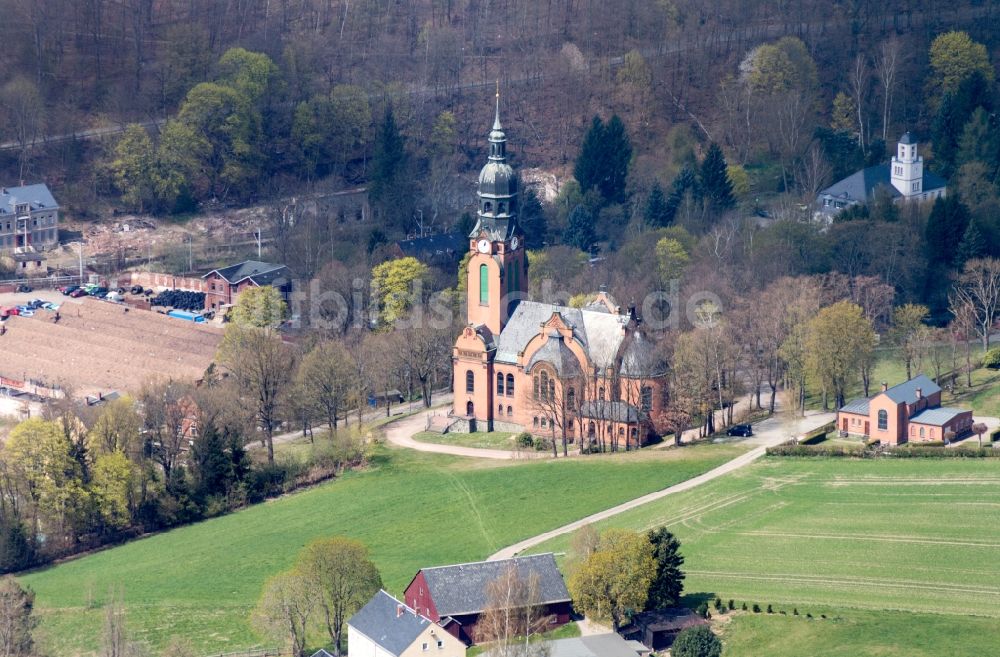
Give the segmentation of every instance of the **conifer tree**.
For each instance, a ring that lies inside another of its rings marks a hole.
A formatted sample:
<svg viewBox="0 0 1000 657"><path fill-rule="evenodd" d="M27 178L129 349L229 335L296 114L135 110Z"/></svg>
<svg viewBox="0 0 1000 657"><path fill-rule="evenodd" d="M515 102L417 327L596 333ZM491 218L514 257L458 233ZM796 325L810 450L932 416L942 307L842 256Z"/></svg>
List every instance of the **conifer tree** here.
<svg viewBox="0 0 1000 657"><path fill-rule="evenodd" d="M675 606L678 604L683 588L684 574L680 569L685 559L679 554L680 542L665 526L649 532L648 538L652 546L654 559L656 563L656 574L650 585L646 608L652 610Z"/></svg>
<svg viewBox="0 0 1000 657"><path fill-rule="evenodd" d="M658 181L656 181L651 189L647 198L644 210L644 219L647 225L658 227L664 227L672 223L674 217L667 203L667 200Z"/></svg>
<svg viewBox="0 0 1000 657"><path fill-rule="evenodd" d="M387 107L383 120L379 128L375 143L369 187L369 196L381 211L388 224L402 225L410 216L410 205L404 192L402 182L407 163L407 156L404 139L398 129L391 107Z"/></svg>
<svg viewBox="0 0 1000 657"><path fill-rule="evenodd" d="M706 209L719 211L732 208L735 204L731 182L728 175L727 166L721 148L713 141L702 164L700 174L701 192L706 204Z"/></svg>
<svg viewBox="0 0 1000 657"><path fill-rule="evenodd" d="M933 263L949 264L956 258L957 250L961 242L969 223L969 213L957 195L950 195L936 199L930 213L925 231L925 235L928 252L928 259Z"/></svg>
<svg viewBox="0 0 1000 657"><path fill-rule="evenodd" d="M581 192L585 193L599 184L604 157L605 131L604 123L599 116L595 116L581 144L581 149L574 166L574 177L580 185Z"/></svg>
<svg viewBox="0 0 1000 657"><path fill-rule="evenodd" d="M609 203L623 203L626 199L626 190L627 178L633 150L624 124L616 113L605 126L603 153L605 157L603 172L598 187L604 200Z"/></svg>
<svg viewBox="0 0 1000 657"><path fill-rule="evenodd" d="M586 205L580 204L570 213L563 237L563 242L568 245L573 246L588 253L596 242L596 236L594 226L594 218L592 213Z"/></svg>
<svg viewBox="0 0 1000 657"><path fill-rule="evenodd" d="M955 268L961 270L966 262L969 260L982 257L985 253L986 247L985 241L975 219L971 219L968 224L956 252L953 264Z"/></svg>
<svg viewBox="0 0 1000 657"><path fill-rule="evenodd" d="M519 214L519 222L524 232L525 246L530 249L538 249L544 244L548 230L547 219L542 206L534 190L528 187L521 195Z"/></svg>

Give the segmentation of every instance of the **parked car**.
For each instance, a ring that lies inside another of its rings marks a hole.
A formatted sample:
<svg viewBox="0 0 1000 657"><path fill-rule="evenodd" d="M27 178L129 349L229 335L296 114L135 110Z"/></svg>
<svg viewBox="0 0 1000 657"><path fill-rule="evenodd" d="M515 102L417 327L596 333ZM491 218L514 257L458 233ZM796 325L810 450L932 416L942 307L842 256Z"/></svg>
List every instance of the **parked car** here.
<svg viewBox="0 0 1000 657"><path fill-rule="evenodd" d="M101 287L97 287L90 291L90 295L102 299L106 297L109 291L107 288Z"/></svg>
<svg viewBox="0 0 1000 657"><path fill-rule="evenodd" d="M76 285L63 286L65 287L60 288L61 293L65 296L70 296L75 290L81 289Z"/></svg>
<svg viewBox="0 0 1000 657"><path fill-rule="evenodd" d="M16 292L21 293L28 293L32 291L32 287L29 286L25 284L19 284L16 289Z"/></svg>
<svg viewBox="0 0 1000 657"><path fill-rule="evenodd" d="M78 298L87 295L87 291L82 288L78 288L68 295L72 298Z"/></svg>
<svg viewBox="0 0 1000 657"><path fill-rule="evenodd" d="M753 436L752 425L748 424L739 424L731 427L727 430L726 435L731 436L748 437Z"/></svg>

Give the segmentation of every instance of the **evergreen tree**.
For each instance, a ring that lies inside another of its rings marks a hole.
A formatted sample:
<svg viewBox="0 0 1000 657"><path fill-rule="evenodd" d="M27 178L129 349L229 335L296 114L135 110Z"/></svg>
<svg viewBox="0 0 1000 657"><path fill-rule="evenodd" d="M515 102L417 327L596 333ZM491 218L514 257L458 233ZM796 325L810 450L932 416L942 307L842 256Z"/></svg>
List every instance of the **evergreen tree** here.
<svg viewBox="0 0 1000 657"><path fill-rule="evenodd" d="M706 209L718 211L731 208L736 204L733 196L732 185L728 175L726 163L721 149L714 141L710 146L701 167L700 174L701 194L706 203Z"/></svg>
<svg viewBox="0 0 1000 657"><path fill-rule="evenodd" d="M526 248L533 249L541 248L545 241L548 230L547 217L534 189L528 187L521 195L519 213L519 223L523 230Z"/></svg>
<svg viewBox="0 0 1000 657"><path fill-rule="evenodd" d="M604 145L602 149L605 159L601 169L603 173L598 186L600 192L605 201L609 203L623 203L626 199L626 190L627 178L633 150L624 124L616 113L607 124L604 131Z"/></svg>
<svg viewBox="0 0 1000 657"><path fill-rule="evenodd" d="M956 194L950 194L942 198L936 199L928 219L925 234L929 262L948 264L955 260L958 249L969 223L969 213Z"/></svg>
<svg viewBox="0 0 1000 657"><path fill-rule="evenodd" d="M681 207L685 202L686 197L693 198L697 196L699 188L698 180L693 170L684 166L673 181L670 194L667 198L665 218L668 225L674 223L677 214Z"/></svg>
<svg viewBox="0 0 1000 657"><path fill-rule="evenodd" d="M227 442L214 425L208 423L193 441L191 463L196 484L195 492L200 499L225 494L228 490L232 474L232 463L226 449Z"/></svg>
<svg viewBox="0 0 1000 657"><path fill-rule="evenodd" d="M647 198L644 210L644 219L647 225L657 227L664 227L671 224L675 214L671 212L661 186L657 180L651 189Z"/></svg>
<svg viewBox="0 0 1000 657"><path fill-rule="evenodd" d="M398 129L391 107L388 106L376 137L369 184L369 197L380 210L388 225L402 227L411 217L411 200L409 195L405 193L404 179L408 161L404 139Z"/></svg>
<svg viewBox="0 0 1000 657"><path fill-rule="evenodd" d="M953 264L956 269L961 270L968 260L984 256L986 251L986 243L975 219L971 219L968 223L958 247Z"/></svg>
<svg viewBox="0 0 1000 657"><path fill-rule="evenodd" d="M991 112L993 105L990 85L982 73L977 71L964 80L954 92L947 93L942 100L933 124L932 139L936 170L945 177L950 177L955 170L960 141L966 126L977 108L982 108L987 112Z"/></svg>
<svg viewBox="0 0 1000 657"><path fill-rule="evenodd" d="M665 527L650 531L648 538L652 546L654 559L656 563L656 574L650 586L646 609L651 610L677 606L683 589L683 581L685 577L680 568L684 561L679 552L680 544L677 538Z"/></svg>
<svg viewBox="0 0 1000 657"><path fill-rule="evenodd" d="M580 204L573 209L568 218L568 222L563 235L563 242L580 250L589 253L597 240L594 227L594 215L586 205Z"/></svg>
<svg viewBox="0 0 1000 657"><path fill-rule="evenodd" d="M605 126L599 116L595 116L581 144L581 149L574 166L574 177L580 185L580 190L584 193L598 185L601 178L605 155Z"/></svg>

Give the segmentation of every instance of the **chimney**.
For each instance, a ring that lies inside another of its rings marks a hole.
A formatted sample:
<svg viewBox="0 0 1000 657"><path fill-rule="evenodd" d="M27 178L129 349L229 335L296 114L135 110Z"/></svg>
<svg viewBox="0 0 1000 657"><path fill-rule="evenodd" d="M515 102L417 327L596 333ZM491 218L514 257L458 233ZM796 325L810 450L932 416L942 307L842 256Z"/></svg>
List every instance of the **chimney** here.
<svg viewBox="0 0 1000 657"><path fill-rule="evenodd" d="M915 392L916 392L916 396L917 400L918 400L922 399L923 395L922 394L922 388L917 388Z"/></svg>
<svg viewBox="0 0 1000 657"><path fill-rule="evenodd" d="M404 609L403 603L402 605L400 602L397 606L396 613L396 617L399 618L403 615Z"/></svg>
<svg viewBox="0 0 1000 657"><path fill-rule="evenodd" d="M888 387L887 382L883 382L885 381L881 382L881 391L884 392L888 389Z"/></svg>

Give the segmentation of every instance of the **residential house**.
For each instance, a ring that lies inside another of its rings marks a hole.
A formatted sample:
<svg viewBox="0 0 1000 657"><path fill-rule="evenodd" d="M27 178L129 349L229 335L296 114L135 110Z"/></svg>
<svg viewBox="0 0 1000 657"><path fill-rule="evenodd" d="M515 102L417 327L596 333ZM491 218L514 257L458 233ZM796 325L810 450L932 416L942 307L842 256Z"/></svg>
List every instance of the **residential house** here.
<svg viewBox="0 0 1000 657"><path fill-rule="evenodd" d="M348 622L348 657L464 657L466 653L465 644L428 618L383 590L377 593L368 603L352 616Z"/></svg>
<svg viewBox="0 0 1000 657"><path fill-rule="evenodd" d="M287 303L291 290L291 277L287 266L256 261L246 261L241 263L210 271L202 277L207 283L204 311L215 311L227 309L236 303L240 293L247 288L271 286L279 290Z"/></svg>
<svg viewBox="0 0 1000 657"><path fill-rule="evenodd" d="M926 201L946 196L947 184L945 179L923 169L923 158L919 155L917 138L908 131L899 140L896 153L888 164L882 164L858 171L821 191L816 200L816 217L828 221L840 212L850 207L869 203L880 193L887 194L894 202L909 201Z"/></svg>
<svg viewBox="0 0 1000 657"><path fill-rule="evenodd" d="M46 184L39 183L25 186L0 188L0 252L41 250L50 249L58 245L59 206Z"/></svg>
<svg viewBox="0 0 1000 657"><path fill-rule="evenodd" d="M921 374L892 388L882 383L880 392L871 397L852 400L837 411L837 428L841 435L850 435L878 439L882 444L897 445L908 442L942 441L949 435L960 438L970 433L973 422L972 411L964 409L941 406L941 388L925 375Z"/></svg>
<svg viewBox="0 0 1000 657"><path fill-rule="evenodd" d="M516 568L519 577L524 579L538 577L538 604L544 608L542 614L550 616L550 627L554 628L569 623L572 610L571 599L552 552L503 560L470 563L420 569L406 588L404 596L407 605L437 623L454 636L469 644L477 643L476 624L488 605L488 585L502 576L511 567Z"/></svg>

